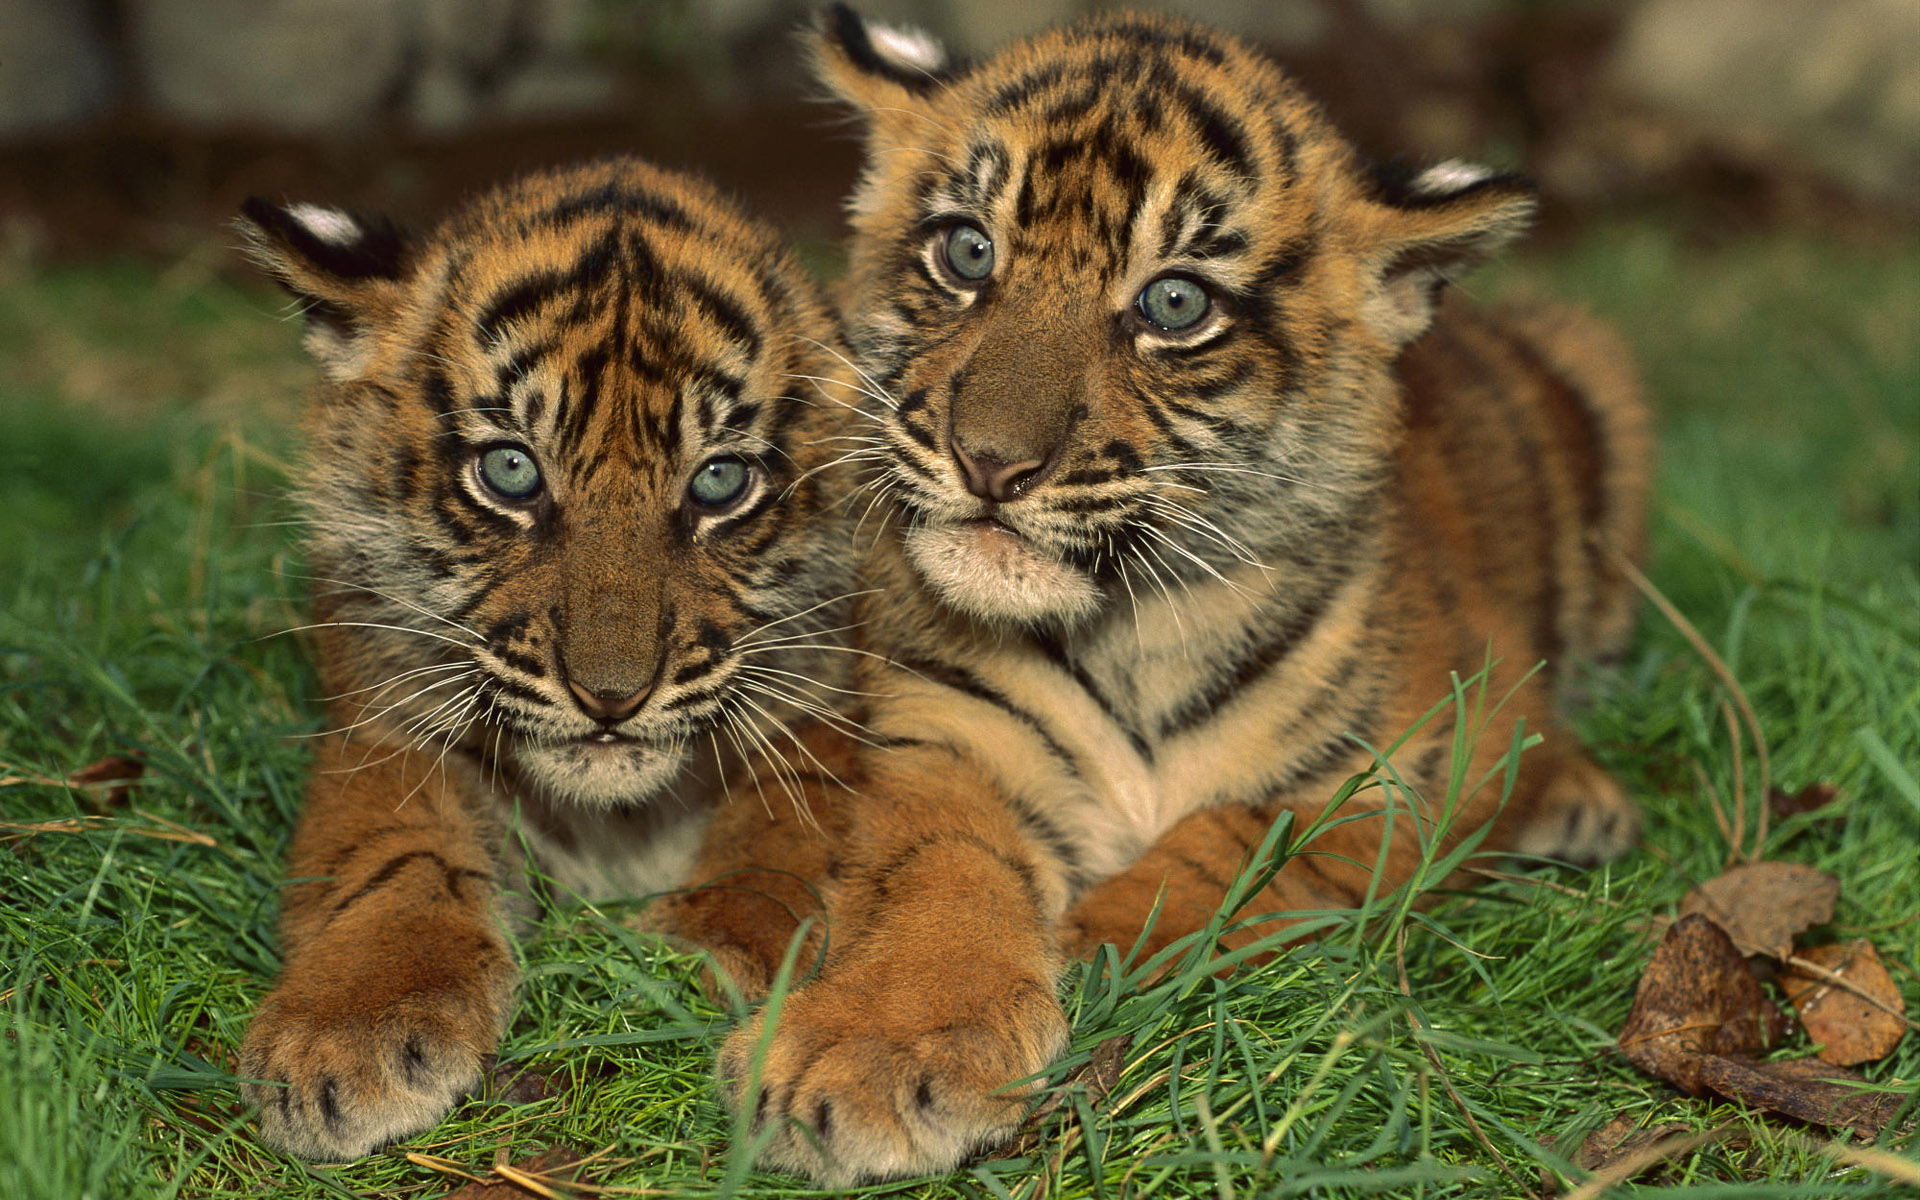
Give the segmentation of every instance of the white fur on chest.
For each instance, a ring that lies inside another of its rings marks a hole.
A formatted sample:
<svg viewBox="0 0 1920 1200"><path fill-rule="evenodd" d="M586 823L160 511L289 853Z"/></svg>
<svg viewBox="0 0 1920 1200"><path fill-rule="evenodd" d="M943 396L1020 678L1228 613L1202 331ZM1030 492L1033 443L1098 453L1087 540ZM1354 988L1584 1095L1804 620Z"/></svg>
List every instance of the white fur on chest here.
<svg viewBox="0 0 1920 1200"><path fill-rule="evenodd" d="M974 673L1018 710L1035 718L1045 733L1001 708L922 681L904 684L885 731L964 747L969 758L1076 845L1081 870L1096 878L1122 870L1169 828L1193 812L1236 796L1244 770L1221 754L1193 744L1207 739L1156 736L1171 702L1243 644L1250 613L1264 602L1265 578L1249 570L1249 578L1195 586L1178 594L1178 608L1161 598L1140 599L1067 648L1083 678L1024 644L1013 641L968 664Z"/></svg>
<svg viewBox="0 0 1920 1200"><path fill-rule="evenodd" d="M684 808L669 797L638 808L600 813L576 810L567 823L571 837L563 841L535 831L528 835L540 869L560 890L588 901L649 897L684 885L690 872L713 814L710 806Z"/></svg>
<svg viewBox="0 0 1920 1200"><path fill-rule="evenodd" d="M708 788L692 771L684 771L674 786L659 790L641 802L624 806L588 805L523 790L518 796L501 790L492 796L496 816L507 835L507 859L543 877L560 895L592 902L649 897L684 885L698 855L715 807Z"/></svg>

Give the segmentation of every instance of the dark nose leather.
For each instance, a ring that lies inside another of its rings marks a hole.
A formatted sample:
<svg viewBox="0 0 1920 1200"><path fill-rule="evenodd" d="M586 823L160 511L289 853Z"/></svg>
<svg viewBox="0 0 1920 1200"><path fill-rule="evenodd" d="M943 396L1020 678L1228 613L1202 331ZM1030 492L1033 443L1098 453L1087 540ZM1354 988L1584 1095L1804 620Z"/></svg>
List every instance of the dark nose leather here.
<svg viewBox="0 0 1920 1200"><path fill-rule="evenodd" d="M590 717L606 725L616 724L632 716L644 702L652 689L652 683L630 694L614 693L610 694L591 690L570 679L567 686L579 708Z"/></svg>
<svg viewBox="0 0 1920 1200"><path fill-rule="evenodd" d="M969 449L957 435L950 442L951 451L961 470L964 481L970 493L977 497L999 503L1010 502L1042 479L1048 464L1044 459L1026 458L1013 462L1006 462L986 452Z"/></svg>

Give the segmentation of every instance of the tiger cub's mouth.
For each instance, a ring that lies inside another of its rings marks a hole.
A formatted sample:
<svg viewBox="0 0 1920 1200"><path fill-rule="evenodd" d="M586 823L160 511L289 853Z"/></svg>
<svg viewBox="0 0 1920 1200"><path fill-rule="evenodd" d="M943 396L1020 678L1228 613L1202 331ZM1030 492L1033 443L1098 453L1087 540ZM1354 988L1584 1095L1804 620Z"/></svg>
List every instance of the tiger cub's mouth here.
<svg viewBox="0 0 1920 1200"><path fill-rule="evenodd" d="M516 739L513 756L525 774L555 796L591 806L618 806L645 799L670 782L686 758L683 743L650 741L609 730L598 730L559 740Z"/></svg>
<svg viewBox="0 0 1920 1200"><path fill-rule="evenodd" d="M1102 595L1091 577L1015 526L993 517L977 516L953 522L916 524L906 531L904 546L910 562L944 602L970 616L990 623L1078 623L1094 614Z"/></svg>

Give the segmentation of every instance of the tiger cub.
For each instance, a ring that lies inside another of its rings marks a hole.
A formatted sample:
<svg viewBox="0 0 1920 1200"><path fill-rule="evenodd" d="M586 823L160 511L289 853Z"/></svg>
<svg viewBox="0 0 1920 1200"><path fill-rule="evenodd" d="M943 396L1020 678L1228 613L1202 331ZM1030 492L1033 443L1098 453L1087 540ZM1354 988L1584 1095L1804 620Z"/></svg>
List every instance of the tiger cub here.
<svg viewBox="0 0 1920 1200"><path fill-rule="evenodd" d="M1639 553L1649 474L1649 426L1625 352L1603 328L1557 307L1478 312L1443 295L1446 280L1524 230L1536 207L1527 182L1455 162L1409 173L1371 169L1281 70L1239 41L1171 18L1106 14L955 66L928 36L868 23L841 7L827 13L810 42L820 78L864 120L869 158L849 203L853 232L842 304L848 338L873 394L871 480L893 507L864 571L857 690L870 696L873 741L825 897L831 949L766 1032L764 1014L731 1036L719 1069L770 1139L763 1160L832 1183L941 1170L1007 1135L1068 1033L1055 988L1065 959L1108 941L1129 948L1164 895L1149 950L1202 926L1279 812L1310 824L1354 773L1492 656L1489 696L1511 695L1474 734L1472 761L1453 763L1451 713L1429 720L1391 754L1398 775L1436 806L1454 773L1480 782L1524 729L1538 736L1502 809L1499 775L1464 798L1445 845L1492 822L1486 847L1597 862L1629 848L1639 816L1621 787L1586 757L1554 713L1566 663L1621 653L1634 606L1614 555ZM1389 819L1378 787L1360 792L1245 910L1268 914L1346 906L1410 878L1435 814ZM1275 919L1235 933L1234 945L1285 927ZM720 846L694 876L731 865Z"/></svg>
<svg viewBox="0 0 1920 1200"><path fill-rule="evenodd" d="M239 1065L265 1141L307 1158L350 1159L436 1123L475 1082L504 1029L517 974L501 921L527 891L523 847L558 890L592 897L655 892L683 879L725 772L751 747L784 742L834 668L826 637L850 572L829 468L839 405L805 398L809 380L835 378L834 332L818 291L773 234L701 181L622 158L526 176L476 199L424 237L323 207L249 201L240 224L254 258L298 297L324 379L313 400L303 483L318 654L328 722L290 853L281 923L285 969L246 1032Z"/></svg>

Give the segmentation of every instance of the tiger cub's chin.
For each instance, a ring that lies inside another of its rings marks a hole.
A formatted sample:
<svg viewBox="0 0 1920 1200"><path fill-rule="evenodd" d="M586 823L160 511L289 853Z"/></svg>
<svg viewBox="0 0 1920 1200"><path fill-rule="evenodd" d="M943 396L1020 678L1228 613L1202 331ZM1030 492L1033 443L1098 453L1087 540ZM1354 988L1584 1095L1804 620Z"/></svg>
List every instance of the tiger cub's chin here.
<svg viewBox="0 0 1920 1200"><path fill-rule="evenodd" d="M572 739L559 742L523 742L514 754L523 777L555 800L598 809L633 803L638 798L651 798L668 787L686 763L687 755L684 745L659 745L622 738L614 740Z"/></svg>
<svg viewBox="0 0 1920 1200"><path fill-rule="evenodd" d="M949 525L913 527L904 538L906 554L923 579L946 604L974 619L989 623L1078 625L1096 615L1103 596L1093 580L1011 528L989 519L976 519Z"/></svg>

